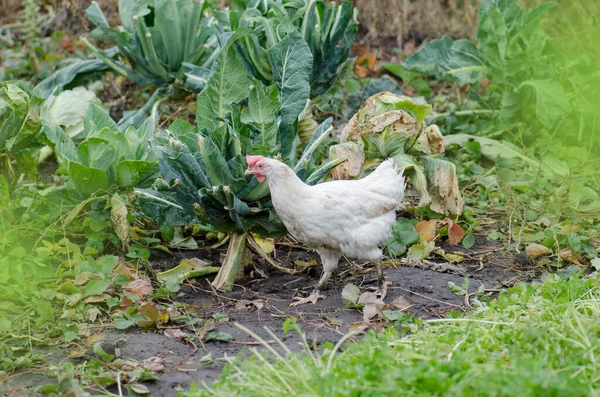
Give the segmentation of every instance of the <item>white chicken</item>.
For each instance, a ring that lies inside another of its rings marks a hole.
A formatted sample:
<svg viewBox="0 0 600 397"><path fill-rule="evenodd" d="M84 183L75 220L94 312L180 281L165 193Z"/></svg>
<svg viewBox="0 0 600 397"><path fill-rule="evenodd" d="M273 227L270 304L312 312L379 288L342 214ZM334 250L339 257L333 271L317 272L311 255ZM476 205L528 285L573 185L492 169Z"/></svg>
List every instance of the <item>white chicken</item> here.
<svg viewBox="0 0 600 397"><path fill-rule="evenodd" d="M343 255L353 258L367 260L376 264L380 283L384 281L381 261L383 255L379 245L390 237L392 229L396 221L396 210L400 208L404 193L405 184L403 176L397 172L391 159L385 161L370 175L360 180L336 181L327 182L311 186L305 184L290 167L280 161L259 156L246 156L248 167L246 175L254 174L260 183L267 179L274 208L291 235L301 242L316 250L322 260L323 272L315 290L309 297L300 300L295 304L314 303L321 297L319 290L327 281L338 265L339 259Z"/></svg>

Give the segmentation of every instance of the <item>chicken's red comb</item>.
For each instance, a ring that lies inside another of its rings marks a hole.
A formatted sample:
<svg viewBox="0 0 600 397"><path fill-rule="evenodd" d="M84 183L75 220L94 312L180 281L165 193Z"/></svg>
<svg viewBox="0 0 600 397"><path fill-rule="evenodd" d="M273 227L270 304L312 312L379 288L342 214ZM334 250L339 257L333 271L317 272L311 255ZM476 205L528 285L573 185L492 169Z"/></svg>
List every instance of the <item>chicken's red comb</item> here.
<svg viewBox="0 0 600 397"><path fill-rule="evenodd" d="M248 155L247 157L246 155L246 160L249 167L254 167L255 164L259 161L265 158L264 157L259 155L257 156Z"/></svg>

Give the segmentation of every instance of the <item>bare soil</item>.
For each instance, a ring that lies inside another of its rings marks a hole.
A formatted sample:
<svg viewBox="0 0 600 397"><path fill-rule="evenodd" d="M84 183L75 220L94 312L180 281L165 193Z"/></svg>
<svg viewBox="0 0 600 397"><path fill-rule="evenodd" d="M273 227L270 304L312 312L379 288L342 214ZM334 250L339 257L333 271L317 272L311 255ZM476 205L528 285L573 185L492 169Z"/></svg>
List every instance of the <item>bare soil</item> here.
<svg viewBox="0 0 600 397"><path fill-rule="evenodd" d="M267 269L260 263L247 267L247 273L229 293L217 293L210 288L209 279L196 279L190 284L184 284L175 300L195 310L194 316L208 318L217 313L228 315L229 321L218 324L217 331L229 333L233 338L227 342L206 342L196 345L165 336L164 330L149 332L138 329L107 331L103 344L104 349L120 358L142 360L157 356L162 358L166 364L166 370L157 381L146 383L154 396L174 396L178 390L185 389L192 383L210 383L220 375L225 364L223 356L233 357L252 347L259 347L258 342L233 325L236 321L268 341L272 340L263 327L271 328L293 352L302 350L301 337L294 332L283 334L282 325L288 317L296 317L309 342L316 348L324 342L335 343L348 332L350 327L363 321L360 310L346 308L341 297L342 290L347 283L353 283L365 291L377 287L376 271L369 265L360 265L343 261L323 294L327 297L315 305L309 304L297 307L290 307L294 297L304 296L313 289L321 271L321 266L312 266L302 273L287 274L275 269ZM401 295L412 304L406 312L424 319L439 318L451 311L467 310L465 297L456 295L449 290L448 282L463 285L465 276L471 279L469 289L472 294L482 283L491 295L520 281L530 281L539 275L526 256L508 252L498 243L491 244L482 237L477 239L478 244L472 250L440 244L446 252L463 252L466 260L453 265L437 256L428 261L389 260L385 270L386 280L391 282L384 302L389 303ZM0 391L15 396L37 395L30 390L55 380L35 371L10 378L4 385L0 385ZM169 258L157 258L153 263L153 270L160 271L175 266L183 258L197 257L213 261L218 260L222 252L209 249L205 250L180 252ZM284 246L276 251L276 256L292 269L294 260L307 261L318 258L313 252ZM66 351L47 352L50 363L66 359ZM208 354L217 360L209 365L201 365L200 360ZM166 328L178 328L185 332L194 333L182 325L170 326ZM263 278L258 274L268 272L270 277Z"/></svg>

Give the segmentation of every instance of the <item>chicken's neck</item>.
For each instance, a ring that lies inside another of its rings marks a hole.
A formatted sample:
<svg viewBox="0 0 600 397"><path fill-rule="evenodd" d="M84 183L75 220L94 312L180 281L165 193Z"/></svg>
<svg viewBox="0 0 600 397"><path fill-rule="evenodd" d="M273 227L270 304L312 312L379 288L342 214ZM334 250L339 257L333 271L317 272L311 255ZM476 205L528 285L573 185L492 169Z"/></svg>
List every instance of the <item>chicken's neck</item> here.
<svg viewBox="0 0 600 397"><path fill-rule="evenodd" d="M267 179L272 200L275 206L281 205L289 202L289 198L297 199L308 194L309 186L304 183L295 173L291 168L284 164L279 164L278 168L273 168L273 172ZM294 197L290 197L291 194Z"/></svg>

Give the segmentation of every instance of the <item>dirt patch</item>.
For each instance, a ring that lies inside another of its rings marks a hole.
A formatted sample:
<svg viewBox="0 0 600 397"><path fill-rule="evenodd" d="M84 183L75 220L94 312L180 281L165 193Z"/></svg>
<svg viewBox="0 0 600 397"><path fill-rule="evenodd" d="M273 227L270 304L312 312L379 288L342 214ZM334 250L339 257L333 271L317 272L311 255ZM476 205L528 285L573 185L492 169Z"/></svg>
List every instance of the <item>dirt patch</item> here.
<svg viewBox="0 0 600 397"><path fill-rule="evenodd" d="M255 340L233 325L236 321L268 341L273 340L263 327L269 327L293 351L300 351L302 347L300 336L293 332L283 334L282 325L288 317L296 317L310 344L315 347L327 342L335 343L349 331L349 327L362 321L362 312L346 308L340 295L346 283L354 283L363 291L377 287L376 271L369 265L360 265L342 261L327 289L322 292L326 297L315 305L310 304L297 307L290 307L294 297L306 294L313 289L321 272L321 266L312 266L300 274L285 274L275 269L266 269L261 263L249 267L245 276L230 293L216 293L210 288L209 279L198 279L189 284L184 284L179 294L172 298L195 309L193 317L210 318L216 313L224 313L229 320L218 324L216 331L230 334L233 338L227 342L205 342L196 346L165 336L164 332L147 332L137 329L107 332L102 348L118 357L142 360L156 356L164 359L167 369L156 382L145 383L155 396L175 395L177 390L187 388L191 382L211 382L219 376L225 364L221 357L233 357L252 347L260 347ZM471 250L441 244L446 252L462 252L467 256L461 263L451 264L437 257L428 261L412 262L401 260L387 262L386 280L391 282L385 302L389 303L402 294L411 304L408 313L425 319L442 317L449 312L465 310L465 297L452 293L448 286L449 281L462 286L465 276L470 278L469 292L474 293L482 283L487 290L495 292L521 281L529 281L540 274L525 257L506 252L500 244L480 245ZM153 270L169 269L185 257L198 257L217 262L222 254L222 250L205 249L177 253L172 257L155 258ZM53 380L42 374L33 372L12 378L0 388L0 392L19 388L20 394ZM313 252L297 248L282 247L275 253L291 267L295 260L309 261L317 258ZM200 360L210 354L216 361L209 365L202 365ZM193 334L192 330L170 324L168 328L174 327ZM260 278L259 273L269 272L269 278Z"/></svg>

